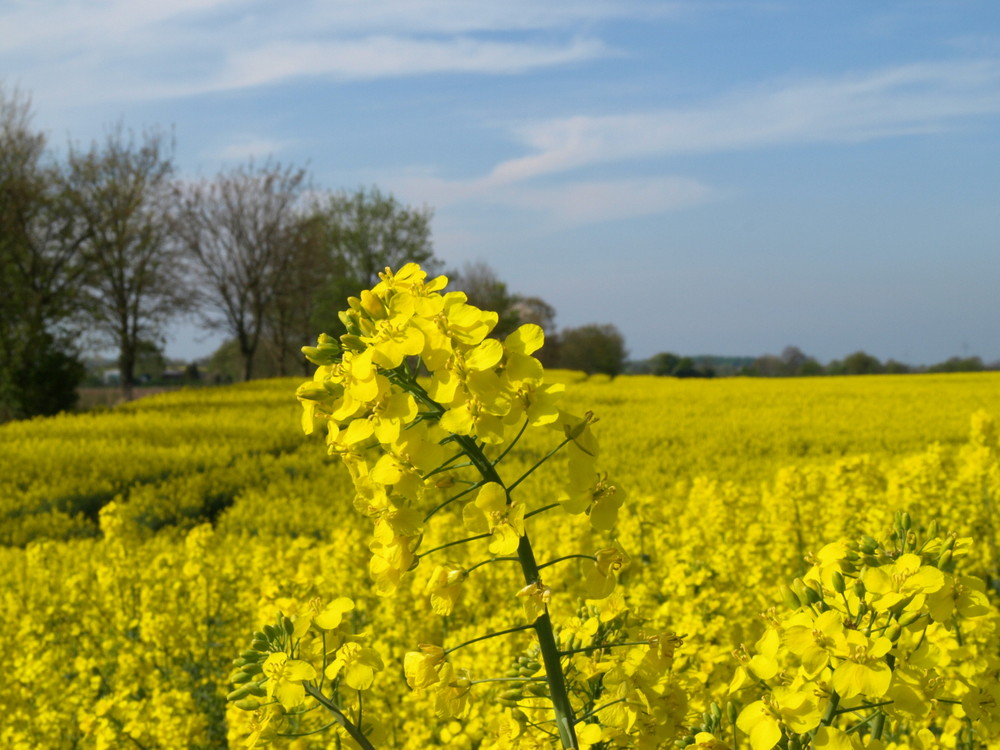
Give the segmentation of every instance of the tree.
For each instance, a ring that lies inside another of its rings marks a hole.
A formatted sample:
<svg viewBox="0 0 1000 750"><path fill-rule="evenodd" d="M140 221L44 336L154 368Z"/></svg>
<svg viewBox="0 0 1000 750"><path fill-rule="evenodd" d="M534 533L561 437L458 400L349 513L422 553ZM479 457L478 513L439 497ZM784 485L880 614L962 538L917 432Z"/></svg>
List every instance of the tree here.
<svg viewBox="0 0 1000 750"><path fill-rule="evenodd" d="M583 370L589 374L602 373L612 376L618 375L623 371L627 353L623 336L613 324L589 324L578 328L564 329L561 334L560 355L560 366L568 369Z"/></svg>
<svg viewBox="0 0 1000 750"><path fill-rule="evenodd" d="M418 263L431 275L440 271L441 263L433 254L430 225L432 211L428 208L417 209L400 204L392 195L385 195L375 188L358 190L353 193L341 192L328 195L314 204L312 211L313 220L317 222L322 244L330 261L331 271L323 290L314 323L317 330L331 332L341 327L335 312L343 309L347 298L377 283L379 274L387 266L396 269L408 262Z"/></svg>
<svg viewBox="0 0 1000 750"><path fill-rule="evenodd" d="M60 168L46 158L45 136L32 130L30 100L16 91L10 94L0 88L0 421L40 414L52 414L72 407L76 400L76 388L84 374L76 346L78 321L75 314L79 301L79 281L85 269L81 254L83 231L60 191Z"/></svg>
<svg viewBox="0 0 1000 750"><path fill-rule="evenodd" d="M169 202L171 197L173 168L171 148L161 132L146 132L138 143L133 134L125 132L120 124L108 132L104 143L95 143L85 152L71 148L65 188L70 205L86 230L84 257L88 267L86 282L88 315L101 335L116 347L123 398L131 400L138 358L144 343L161 341L164 326L176 315L193 307L194 296L185 277L179 245L171 240Z"/></svg>
<svg viewBox="0 0 1000 750"><path fill-rule="evenodd" d="M861 350L848 355L843 361L836 361L831 363L828 368L828 373L832 375L854 375L877 374L885 372L882 364L877 358Z"/></svg>
<svg viewBox="0 0 1000 750"><path fill-rule="evenodd" d="M276 298L283 288L281 282L292 266L303 227L298 209L306 176L304 171L269 162L259 166L251 163L221 173L213 180L196 183L181 191L177 232L182 244L199 271L203 316L206 324L226 331L234 337L243 363L243 378L248 381L253 375L254 359L269 317L274 313Z"/></svg>
<svg viewBox="0 0 1000 750"><path fill-rule="evenodd" d="M298 217L298 226L289 234L289 243L286 249L289 254L285 272L278 277L272 306L265 316L266 349L265 355L274 374L284 376L291 372L293 365L298 365L304 375L310 374L314 368L301 353L301 346L314 343L319 332L314 321L321 315L324 289L335 272L336 265L323 246L323 224L314 216L306 215Z"/></svg>

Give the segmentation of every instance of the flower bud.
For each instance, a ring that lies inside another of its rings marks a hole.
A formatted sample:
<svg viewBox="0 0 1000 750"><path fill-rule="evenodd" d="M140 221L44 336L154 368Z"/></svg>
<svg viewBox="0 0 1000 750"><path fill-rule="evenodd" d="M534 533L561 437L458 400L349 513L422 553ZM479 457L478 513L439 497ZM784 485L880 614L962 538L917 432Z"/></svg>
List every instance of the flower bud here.
<svg viewBox="0 0 1000 750"><path fill-rule="evenodd" d="M797 594L787 585L782 585L782 595L785 605L790 609L796 610L802 605Z"/></svg>
<svg viewBox="0 0 1000 750"><path fill-rule="evenodd" d="M945 549L938 558L936 565L938 568L942 568L946 566L951 562L953 555L953 549Z"/></svg>
<svg viewBox="0 0 1000 750"><path fill-rule="evenodd" d="M903 512L901 515L900 524L901 528L905 531L909 531L911 529L912 523L909 513Z"/></svg>
<svg viewBox="0 0 1000 750"><path fill-rule="evenodd" d="M869 536L864 536L861 541L860 550L867 555L873 554L878 548L878 542L873 538Z"/></svg>
<svg viewBox="0 0 1000 750"><path fill-rule="evenodd" d="M739 711L735 703L729 700L726 705L726 717L731 726L735 726Z"/></svg>
<svg viewBox="0 0 1000 750"><path fill-rule="evenodd" d="M899 622L893 622L884 632L884 636L894 643L899 640L902 630Z"/></svg>
<svg viewBox="0 0 1000 750"><path fill-rule="evenodd" d="M822 597L820 593L814 589L808 586L805 586L804 591L805 596L808 604L814 604L818 602L822 601Z"/></svg>
<svg viewBox="0 0 1000 750"><path fill-rule="evenodd" d="M254 698L247 698L235 702L236 707L246 711L255 711L262 705L260 701Z"/></svg>
<svg viewBox="0 0 1000 750"><path fill-rule="evenodd" d="M904 612L898 619L900 626L905 627L912 624L921 617L921 613L917 611Z"/></svg>

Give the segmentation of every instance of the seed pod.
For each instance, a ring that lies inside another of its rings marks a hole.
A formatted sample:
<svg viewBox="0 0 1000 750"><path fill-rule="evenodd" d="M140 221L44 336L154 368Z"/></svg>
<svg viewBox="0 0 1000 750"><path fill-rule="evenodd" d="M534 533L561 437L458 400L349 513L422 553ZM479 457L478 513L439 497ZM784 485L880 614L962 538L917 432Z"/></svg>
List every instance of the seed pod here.
<svg viewBox="0 0 1000 750"><path fill-rule="evenodd" d="M247 684L235 689L228 694L227 695L226 700L231 702L245 698L250 694L251 685Z"/></svg>
<svg viewBox="0 0 1000 750"><path fill-rule="evenodd" d="M267 695L267 692L265 688L261 683L252 682L244 686L249 688L248 693L251 695L259 697L263 697Z"/></svg>
<svg viewBox="0 0 1000 750"><path fill-rule="evenodd" d="M846 583L842 574L838 571L834 571L831 577L832 579L832 584L835 591L840 594L844 593L846 589Z"/></svg>
<svg viewBox="0 0 1000 750"><path fill-rule="evenodd" d="M252 675L242 670L234 670L230 675L229 682L235 685L241 685L251 680Z"/></svg>

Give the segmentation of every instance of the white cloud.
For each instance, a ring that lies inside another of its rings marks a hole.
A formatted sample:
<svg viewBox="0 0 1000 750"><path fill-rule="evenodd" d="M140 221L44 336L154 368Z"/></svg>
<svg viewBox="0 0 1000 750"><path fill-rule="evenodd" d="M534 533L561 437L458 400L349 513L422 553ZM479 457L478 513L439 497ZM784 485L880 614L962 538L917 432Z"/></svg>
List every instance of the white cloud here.
<svg viewBox="0 0 1000 750"><path fill-rule="evenodd" d="M461 72L508 74L607 55L607 48L592 35L592 24L608 18L662 15L675 5L623 0L476 0L291 0L279 3L246 0L34 0L28 3L0 3L0 67L9 81L46 98L77 104L98 101L175 97L269 83L299 76L326 75L341 79Z"/></svg>
<svg viewBox="0 0 1000 750"><path fill-rule="evenodd" d="M301 76L328 75L338 79L367 79L391 76L406 76L452 72L498 74L518 73L535 68L561 64L595 57L605 53L605 47L598 41L581 39L558 45L491 42L464 37L444 40L412 39L398 37L377 36L353 40L334 40L304 44L284 42L272 43L256 49L239 51L227 61L226 69L215 82L206 85L211 89L231 89L270 83Z"/></svg>
<svg viewBox="0 0 1000 750"><path fill-rule="evenodd" d="M516 128L514 133L533 153L497 164L487 180L496 184L508 184L589 165L655 156L716 152L813 142L842 142L937 131L959 118L1000 113L1000 62L991 61L951 62L908 65L845 78L814 80L735 93L700 107L618 115L576 116L541 121Z"/></svg>

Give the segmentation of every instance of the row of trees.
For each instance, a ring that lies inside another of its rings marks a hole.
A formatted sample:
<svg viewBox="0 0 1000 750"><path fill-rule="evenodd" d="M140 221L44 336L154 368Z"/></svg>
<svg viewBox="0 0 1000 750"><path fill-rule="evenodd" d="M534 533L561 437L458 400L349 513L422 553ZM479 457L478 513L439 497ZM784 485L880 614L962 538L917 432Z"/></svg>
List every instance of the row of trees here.
<svg viewBox="0 0 1000 750"><path fill-rule="evenodd" d="M758 377L797 377L829 375L901 374L935 372L972 372L1000 369L1000 362L988 366L978 357L953 357L945 361L928 366L912 366L890 359L884 362L864 351L859 351L824 365L795 346L787 346L780 355L767 354L757 357L687 357L668 352L662 352L646 360L629 363L628 372L639 374L650 374L683 378L699 377L705 378L740 375Z"/></svg>
<svg viewBox="0 0 1000 750"><path fill-rule="evenodd" d="M304 170L269 161L245 164L197 181L180 180L175 173L173 140L157 129L137 135L118 125L87 149L72 144L63 158L57 158L31 125L30 101L21 94L0 92L0 421L70 408L83 370L78 358L81 343L115 349L124 398L130 398L139 355L162 341L169 321L182 315L196 316L205 327L222 331L238 353L244 380L254 376L261 350L268 352L275 375L308 367L298 349L322 331L337 333L341 325L336 314L350 295L377 282L380 270L414 260L435 274L444 268L431 247L430 209L405 206L375 189L330 193L312 187ZM545 363L617 375L625 364L623 337L611 327L591 326L555 334L555 310L542 299L513 294L488 265L479 262L454 275L474 304L501 312L496 336L504 336L524 321L540 324L549 336Z"/></svg>
<svg viewBox="0 0 1000 750"><path fill-rule="evenodd" d="M30 102L22 94L0 92L0 420L56 412L72 405L75 385L84 373L78 357L82 344L111 346L117 351L121 385L129 398L138 354L152 342L161 342L168 322L181 315L197 315L204 325L222 330L236 341L243 363L243 377L250 378L261 342L271 341L285 373L301 358L297 349L323 329L336 330L336 311L349 291L372 284L381 268L410 260L439 268L430 243L430 210L405 207L375 189L333 194L310 190L305 171L271 162L250 163L192 183L175 176L172 141L160 130L137 135L119 126L88 148L71 145L61 160L48 150L44 136L31 128Z"/></svg>

